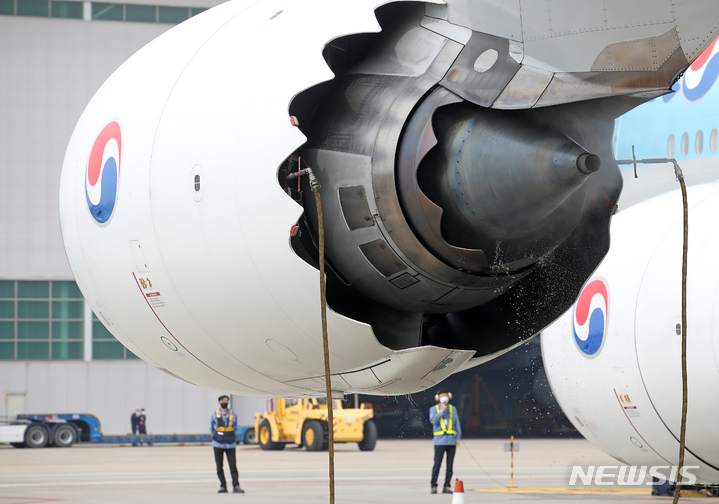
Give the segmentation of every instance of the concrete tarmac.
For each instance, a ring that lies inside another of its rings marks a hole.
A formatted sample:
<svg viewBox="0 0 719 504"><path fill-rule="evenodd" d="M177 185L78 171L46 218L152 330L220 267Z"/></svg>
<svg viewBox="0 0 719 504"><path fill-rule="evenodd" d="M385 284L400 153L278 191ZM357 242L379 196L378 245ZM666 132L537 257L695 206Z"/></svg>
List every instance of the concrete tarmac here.
<svg viewBox="0 0 719 504"><path fill-rule="evenodd" d="M238 445L237 457L241 486L247 492L243 495L217 495L218 484L211 445L191 445L119 446L78 445L70 448L21 449L0 445L0 504L35 504L44 503L111 504L130 503L179 504L240 502L262 504L313 504L329 502L327 452L306 452L291 445L283 451L262 451L256 446ZM616 461L582 439L516 440L520 447L514 458L514 489L510 489L510 454L504 451L505 439L464 440L456 453L454 475L464 481L466 503L545 502L579 503L640 502L670 502L668 498L650 497L650 487L568 487L570 465L618 465ZM432 440L379 440L374 452L360 452L355 444L339 444L336 450L336 500L337 504L404 502L415 504L452 504L452 495L431 495L429 482L433 456ZM680 502L708 502L698 498L682 498ZM444 476L444 466L440 475L440 489Z"/></svg>

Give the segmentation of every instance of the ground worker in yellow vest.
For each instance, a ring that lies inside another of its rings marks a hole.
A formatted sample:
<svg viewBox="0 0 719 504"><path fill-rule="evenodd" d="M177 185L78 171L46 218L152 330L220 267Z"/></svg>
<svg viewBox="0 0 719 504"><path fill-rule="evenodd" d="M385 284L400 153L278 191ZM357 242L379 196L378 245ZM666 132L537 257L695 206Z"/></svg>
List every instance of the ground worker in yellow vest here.
<svg viewBox="0 0 719 504"><path fill-rule="evenodd" d="M233 488L233 493L244 493L244 490L240 488L238 473L236 465L237 423L237 418L233 411L228 409L229 403L229 396L223 395L218 398L219 408L211 416L211 427L212 443L214 451L217 473L221 486L217 493L228 493L227 485L223 468L223 457L226 456L231 473Z"/></svg>
<svg viewBox="0 0 719 504"><path fill-rule="evenodd" d="M434 463L431 481L431 493L437 493L437 482L444 454L447 454L445 480L442 493L452 493L451 486L451 480L453 472L453 464L456 448L460 444L461 434L458 409L448 403L452 394L444 389L439 389L434 399L439 403L429 409L429 419L433 426L434 442Z"/></svg>

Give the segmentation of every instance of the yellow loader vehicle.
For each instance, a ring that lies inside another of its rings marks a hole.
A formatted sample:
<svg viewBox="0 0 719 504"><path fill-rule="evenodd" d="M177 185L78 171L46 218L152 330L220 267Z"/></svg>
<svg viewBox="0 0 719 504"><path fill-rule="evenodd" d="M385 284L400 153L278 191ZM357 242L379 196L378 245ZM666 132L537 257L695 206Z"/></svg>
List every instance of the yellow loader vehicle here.
<svg viewBox="0 0 719 504"><path fill-rule="evenodd" d="M327 405L325 398L314 399L281 399L273 400L272 411L255 414L255 438L263 450L282 450L288 442L303 446L309 451L319 451L325 449L328 445ZM373 419L374 413L371 405L362 403L359 408L343 409L341 400L334 400L333 416L334 422L334 442L357 442L360 450L369 451L374 450L377 440L377 429Z"/></svg>

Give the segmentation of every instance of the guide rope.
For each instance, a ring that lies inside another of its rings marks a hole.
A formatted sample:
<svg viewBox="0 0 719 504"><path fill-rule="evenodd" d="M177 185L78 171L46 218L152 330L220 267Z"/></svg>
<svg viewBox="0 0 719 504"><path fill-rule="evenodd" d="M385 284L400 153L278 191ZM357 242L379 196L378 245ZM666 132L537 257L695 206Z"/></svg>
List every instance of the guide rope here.
<svg viewBox="0 0 719 504"><path fill-rule="evenodd" d="M325 244L322 207L319 182L310 167L300 169L301 158L298 158L298 171L288 174L287 180L298 178L303 175L308 175L311 189L314 195L318 214L318 226L320 285L321 311L323 344L327 405L329 448L329 470L330 504L335 504L334 442L334 432L333 403L332 396L327 325L326 304L325 260L324 255Z"/></svg>
<svg viewBox="0 0 719 504"><path fill-rule="evenodd" d="M682 375L682 409L680 435L680 443L679 462L677 474L677 483L674 494L673 504L677 503L680 497L680 492L685 451L686 423L688 404L687 365L687 327L686 304L686 295L688 252L688 200L684 176L675 158L656 158L637 160L632 145L632 160L618 160L617 164L633 164L635 176L637 179L637 164L659 164L672 163L674 168L676 178L680 185L683 204L683 247L682 270L682 312L681 316L682 332L681 352Z"/></svg>
<svg viewBox="0 0 719 504"><path fill-rule="evenodd" d="M502 487L506 488L510 488L510 487L502 483L496 479L491 476L477 460L469 449L465 440L460 444L465 447L470 456L474 461L478 467L482 470L487 477Z"/></svg>

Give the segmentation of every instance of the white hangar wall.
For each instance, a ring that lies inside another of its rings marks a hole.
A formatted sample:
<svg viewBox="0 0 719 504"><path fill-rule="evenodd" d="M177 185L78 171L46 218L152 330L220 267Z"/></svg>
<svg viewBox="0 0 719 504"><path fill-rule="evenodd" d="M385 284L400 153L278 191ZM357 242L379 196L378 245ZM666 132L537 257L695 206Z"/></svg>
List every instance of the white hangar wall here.
<svg viewBox="0 0 719 504"><path fill-rule="evenodd" d="M24 395L25 413L34 414L57 413L86 413L95 415L100 421L103 434L112 435L126 434L130 432L130 417L134 409L144 407L146 411L148 433L161 434L204 434L209 432L210 416L217 407L217 399L221 392L206 390L168 375L141 361L97 361L92 362L74 361L68 362L54 361L50 362L28 361L7 362L0 364L0 392L5 398L9 395ZM254 425L254 413L265 408L265 400L235 396L231 399L240 425ZM10 417L16 411L3 411Z"/></svg>
<svg viewBox="0 0 719 504"><path fill-rule="evenodd" d="M33 279L68 280L73 278L64 253L59 224L58 195L60 174L66 148L75 125L85 107L100 86L128 57L172 26L168 24L158 24L0 15L0 168L3 182L0 189L0 278L28 280Z"/></svg>

